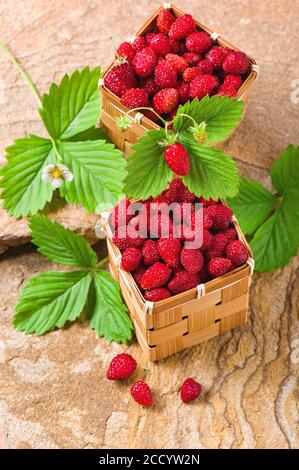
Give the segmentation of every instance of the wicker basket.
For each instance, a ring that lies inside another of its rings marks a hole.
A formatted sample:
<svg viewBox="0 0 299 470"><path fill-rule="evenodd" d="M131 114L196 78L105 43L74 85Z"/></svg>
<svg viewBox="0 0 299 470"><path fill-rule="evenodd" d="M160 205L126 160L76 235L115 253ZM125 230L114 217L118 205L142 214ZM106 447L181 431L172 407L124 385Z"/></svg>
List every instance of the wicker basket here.
<svg viewBox="0 0 299 470"><path fill-rule="evenodd" d="M100 124L104 129L113 143L125 153L125 155L130 154L130 149L132 144L136 143L138 138L148 130L157 129L161 127L140 113L132 113L131 116L133 123L131 127L126 132L120 133L117 129L115 123L115 119L119 117L124 113L127 112L127 108L121 104L120 99L105 87L100 80L101 100L101 109ZM239 90L237 96L241 100L246 100L253 83L257 76L259 70L254 59L248 56L251 63L251 71ZM215 41L219 45L230 48L237 51L240 49L230 43L220 35L201 23L196 21L197 26L202 30L206 31ZM160 7L147 21L139 31L135 34L138 36L153 30L156 18L163 7ZM165 3L164 7L171 8L171 12L177 17L181 16L184 12L174 6ZM108 72L112 65L105 71Z"/></svg>
<svg viewBox="0 0 299 470"><path fill-rule="evenodd" d="M221 277L200 285L193 289L158 302L149 302L145 300L132 275L122 270L120 266L121 253L112 241L112 234L106 218L103 222L103 228L107 236L107 241L110 271L119 284L125 301L128 307L138 341L147 358L152 361L158 361L186 348L199 344L245 323L247 319L249 288L254 265L252 257L242 266ZM239 236L248 249L251 257L251 252L246 240L242 233L236 220L234 218L234 224Z"/></svg>

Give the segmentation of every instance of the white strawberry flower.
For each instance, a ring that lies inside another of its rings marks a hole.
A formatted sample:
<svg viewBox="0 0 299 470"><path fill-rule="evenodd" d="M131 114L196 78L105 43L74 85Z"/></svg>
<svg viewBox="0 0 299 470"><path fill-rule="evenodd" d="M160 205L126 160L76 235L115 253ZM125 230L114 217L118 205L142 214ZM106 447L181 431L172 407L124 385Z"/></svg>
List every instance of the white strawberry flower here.
<svg viewBox="0 0 299 470"><path fill-rule="evenodd" d="M46 182L51 183L54 188L60 188L62 185L64 181L65 181L69 182L73 180L73 175L72 173L66 165L60 164L56 163L58 164L50 164L44 167L42 171L41 179Z"/></svg>

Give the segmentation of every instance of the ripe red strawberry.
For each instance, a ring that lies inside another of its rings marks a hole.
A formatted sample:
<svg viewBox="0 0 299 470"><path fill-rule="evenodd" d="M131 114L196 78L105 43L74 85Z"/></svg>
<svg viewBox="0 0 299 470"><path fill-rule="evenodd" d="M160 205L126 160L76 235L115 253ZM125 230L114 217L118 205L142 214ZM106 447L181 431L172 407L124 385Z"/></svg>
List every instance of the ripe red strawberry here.
<svg viewBox="0 0 299 470"><path fill-rule="evenodd" d="M152 38L150 42L150 46L155 52L158 56L164 56L170 53L171 51L171 46L170 41L168 37L161 33L158 33Z"/></svg>
<svg viewBox="0 0 299 470"><path fill-rule="evenodd" d="M230 260L222 257L218 257L210 260L208 264L208 271L210 275L214 278L221 276L232 270L233 268Z"/></svg>
<svg viewBox="0 0 299 470"><path fill-rule="evenodd" d="M170 204L174 202L181 202L181 195L184 188L185 187L182 180L180 178L176 178L171 181L171 182L168 189L166 190L165 195L168 204Z"/></svg>
<svg viewBox="0 0 299 470"><path fill-rule="evenodd" d="M158 214L153 215L150 220L150 232L151 238L168 238L172 236L173 234L173 222L169 217L169 215L161 213L156 213Z"/></svg>
<svg viewBox="0 0 299 470"><path fill-rule="evenodd" d="M227 237L222 233L218 233L212 237L211 243L209 247L206 251L205 253L207 258L210 259L222 257L225 255L225 251L228 244L229 243Z"/></svg>
<svg viewBox="0 0 299 470"><path fill-rule="evenodd" d="M152 289L146 291L144 295L144 298L149 301L153 302L157 302L170 297L172 295L170 291L166 288L160 287Z"/></svg>
<svg viewBox="0 0 299 470"><path fill-rule="evenodd" d="M113 66L105 76L104 79L104 85L113 93L119 97L121 97L125 92L131 88L133 88L137 85L133 69L130 63L124 63L117 66Z"/></svg>
<svg viewBox="0 0 299 470"><path fill-rule="evenodd" d="M153 99L153 106L156 111L161 114L171 113L170 112L177 107L179 99L179 95L178 91L174 88L167 88L157 92Z"/></svg>
<svg viewBox="0 0 299 470"><path fill-rule="evenodd" d="M139 265L141 261L142 257L140 250L134 247L128 247L130 248L126 248L122 255L121 262L121 266L124 271L130 272L136 270Z"/></svg>
<svg viewBox="0 0 299 470"><path fill-rule="evenodd" d="M134 358L130 355L125 353L121 353L114 357L110 363L107 373L107 378L110 380L124 380L129 378L134 372L136 370L137 364Z"/></svg>
<svg viewBox="0 0 299 470"><path fill-rule="evenodd" d="M168 284L168 289L174 294L178 294L196 287L200 282L199 276L196 274L192 274L184 270L182 271L177 272Z"/></svg>
<svg viewBox="0 0 299 470"><path fill-rule="evenodd" d="M167 164L172 171L176 174L180 176L184 176L188 174L190 169L190 160L187 151L183 145L177 142L167 146L164 150L164 157Z"/></svg>
<svg viewBox="0 0 299 470"><path fill-rule="evenodd" d="M200 70L202 74L207 74L209 75L213 73L213 64L207 60L203 60L199 62L197 66Z"/></svg>
<svg viewBox="0 0 299 470"><path fill-rule="evenodd" d="M159 90L159 88L156 84L153 77L150 77L143 79L141 77L140 82L140 86L145 90L147 94L150 98L154 96Z"/></svg>
<svg viewBox="0 0 299 470"><path fill-rule="evenodd" d="M187 82L191 82L195 77L200 75L202 74L201 69L197 66L193 67L190 67L185 70L183 74L183 79Z"/></svg>
<svg viewBox="0 0 299 470"><path fill-rule="evenodd" d="M143 264L140 264L138 268L134 271L132 273L134 279L139 288L142 289L141 286L141 280L146 270L146 269Z"/></svg>
<svg viewBox="0 0 299 470"><path fill-rule="evenodd" d="M228 229L227 229L219 233L223 233L227 238L227 239L229 242L234 240L238 237L236 229L233 227Z"/></svg>
<svg viewBox="0 0 299 470"><path fill-rule="evenodd" d="M226 253L227 257L231 262L234 267L238 267L242 265L247 261L249 254L247 247L239 240L234 240L229 243L226 248Z"/></svg>
<svg viewBox="0 0 299 470"><path fill-rule="evenodd" d="M176 54L174 54L170 53L166 55L166 60L173 69L174 70L179 74L182 74L184 71L188 66L188 64L184 58Z"/></svg>
<svg viewBox="0 0 299 470"><path fill-rule="evenodd" d="M148 96L145 90L141 88L131 88L131 89L127 91L122 95L121 99L121 103L130 109L148 106Z"/></svg>
<svg viewBox="0 0 299 470"><path fill-rule="evenodd" d="M128 60L130 62L132 61L134 57L136 52L135 50L129 42L125 42L121 43L117 50L117 54L123 58Z"/></svg>
<svg viewBox="0 0 299 470"><path fill-rule="evenodd" d="M226 56L223 61L222 65L225 72L231 74L242 74L246 73L249 69L250 67L250 63L247 57L243 52L235 51L230 51Z"/></svg>
<svg viewBox="0 0 299 470"><path fill-rule="evenodd" d="M189 98L189 84L183 81L182 81L178 84L177 89L177 90L179 94L179 100L181 104L183 104L187 102Z"/></svg>
<svg viewBox="0 0 299 470"><path fill-rule="evenodd" d="M128 214L128 210L130 206L130 202L127 198L123 198L119 203L113 210L113 211L109 220L110 225L111 224L112 228L117 228L118 226L125 225L129 222L132 217L133 216Z"/></svg>
<svg viewBox="0 0 299 470"><path fill-rule="evenodd" d="M132 64L133 67L136 74L141 77L147 77L152 74L153 71L155 67L157 61L157 57L154 51L149 47L146 47L139 52L137 52L133 59Z"/></svg>
<svg viewBox="0 0 299 470"><path fill-rule="evenodd" d="M186 39L186 47L189 51L197 53L203 53L212 46L212 40L211 38L206 32L202 31L195 31L188 35Z"/></svg>
<svg viewBox="0 0 299 470"><path fill-rule="evenodd" d="M218 90L217 93L219 96L227 96L231 98L233 98L237 96L237 91L234 87L226 85L221 85Z"/></svg>
<svg viewBox="0 0 299 470"><path fill-rule="evenodd" d="M202 268L204 261L204 259L200 249L195 249L183 248L181 252L180 260L182 265L185 269L188 272L192 274L197 274Z"/></svg>
<svg viewBox="0 0 299 470"><path fill-rule="evenodd" d="M179 54L181 51L181 42L177 40L171 39L170 37L171 51L174 54Z"/></svg>
<svg viewBox="0 0 299 470"><path fill-rule="evenodd" d="M158 287L164 286L169 279L171 275L171 271L169 267L165 264L161 262L157 262L148 268L143 276L141 281L141 285L143 289L150 289Z"/></svg>
<svg viewBox="0 0 299 470"><path fill-rule="evenodd" d="M174 268L179 266L180 260L181 246L180 241L176 238L161 238L157 243L158 252L161 258L169 267Z"/></svg>
<svg viewBox="0 0 299 470"><path fill-rule="evenodd" d="M196 199L196 195L195 194L190 192L188 188L184 186L182 191L181 194L180 198L180 202L186 203L190 203L194 201Z"/></svg>
<svg viewBox="0 0 299 470"><path fill-rule="evenodd" d="M159 87L164 88L171 88L176 87L177 83L177 76L175 70L164 60L160 60L157 65L155 69L154 76L155 82Z"/></svg>
<svg viewBox="0 0 299 470"><path fill-rule="evenodd" d="M154 32L150 32L146 34L145 39L148 47L149 45L150 47L150 42L152 38L156 35Z"/></svg>
<svg viewBox="0 0 299 470"><path fill-rule="evenodd" d="M212 75L199 75L194 78L190 84L189 89L189 93L191 98L195 98L202 99L205 95L209 95L213 92L216 87L218 82L217 81L216 77Z"/></svg>
<svg viewBox="0 0 299 470"><path fill-rule="evenodd" d="M194 66L198 65L202 58L200 54L192 52L185 52L183 55L183 57L187 62L189 65L190 66Z"/></svg>
<svg viewBox="0 0 299 470"><path fill-rule="evenodd" d="M140 52L143 49L147 47L147 43L145 38L141 36L139 36L135 38L132 44L132 46L136 52Z"/></svg>
<svg viewBox="0 0 299 470"><path fill-rule="evenodd" d="M206 208L205 209L206 214L207 214L212 218L213 224L213 229L218 231L220 230L224 230L228 228L231 221L233 215L232 210L228 207L222 204L216 204L218 205L213 205Z"/></svg>
<svg viewBox="0 0 299 470"><path fill-rule="evenodd" d="M243 80L241 76L240 75L232 74L227 74L224 79L223 85L234 88L237 90L240 88L243 82Z"/></svg>
<svg viewBox="0 0 299 470"><path fill-rule="evenodd" d="M131 247L140 248L143 244L145 239L139 236L138 236L134 238L130 237L127 232L127 227L125 226L120 226L115 232L113 237L113 241L116 246L122 251L123 251L127 248Z"/></svg>
<svg viewBox="0 0 299 470"><path fill-rule="evenodd" d="M168 34L172 24L174 23L176 18L175 17L168 9L162 9L159 14L157 18L157 27L159 31L165 34Z"/></svg>
<svg viewBox="0 0 299 470"><path fill-rule="evenodd" d="M203 229L209 230L211 229L213 225L213 221L209 214L208 215L204 209L201 215L202 219L202 225ZM196 218L198 218L198 214L196 214L196 211L191 214L191 229L194 230L199 227L197 227L195 226L196 222Z"/></svg>
<svg viewBox="0 0 299 470"><path fill-rule="evenodd" d="M202 244L201 248L202 250L206 250L210 248L212 243L213 237L211 233L208 230L204 229L203 230Z"/></svg>
<svg viewBox="0 0 299 470"><path fill-rule="evenodd" d="M219 69L222 65L224 59L228 53L230 49L219 46L213 46L207 53L205 57L205 59L211 63L215 69Z"/></svg>
<svg viewBox="0 0 299 470"><path fill-rule="evenodd" d="M184 14L175 20L173 24L171 26L169 32L169 37L172 39L181 39L185 38L196 29L196 24L190 14Z"/></svg>
<svg viewBox="0 0 299 470"><path fill-rule="evenodd" d="M127 227L125 226L120 226L115 232L113 237L113 241L116 246L122 251L123 251L127 248L132 246L132 242L130 237L127 234Z"/></svg>
<svg viewBox="0 0 299 470"><path fill-rule="evenodd" d="M153 401L152 394L150 387L142 380L139 380L132 386L130 391L131 395L136 402L144 406L149 407L153 405Z"/></svg>
<svg viewBox="0 0 299 470"><path fill-rule="evenodd" d="M156 242L153 240L146 240L142 248L142 254L144 263L147 267L153 264L159 260L159 256Z"/></svg>
<svg viewBox="0 0 299 470"><path fill-rule="evenodd" d="M188 403L198 398L201 393L202 387L200 383L191 378L187 378L184 382L181 388L181 399L184 403Z"/></svg>

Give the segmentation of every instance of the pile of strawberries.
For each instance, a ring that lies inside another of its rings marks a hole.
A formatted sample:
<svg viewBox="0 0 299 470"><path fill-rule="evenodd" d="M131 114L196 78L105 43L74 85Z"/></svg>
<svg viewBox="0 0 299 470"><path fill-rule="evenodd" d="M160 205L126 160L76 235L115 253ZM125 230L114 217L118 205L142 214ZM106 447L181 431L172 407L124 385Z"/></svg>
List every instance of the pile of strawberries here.
<svg viewBox="0 0 299 470"><path fill-rule="evenodd" d="M153 302L162 300L193 288L214 278L221 276L245 263L249 255L247 248L238 238L237 233L232 223L232 210L222 203L197 197L187 189L180 178L176 178L171 183L168 189L156 198L143 201L147 214L145 218L143 213L133 216L128 214L130 205L129 201L125 198L114 210L109 221L114 233L113 238L114 243L122 253L121 265L122 269L132 274L145 299ZM177 218L172 214L157 213L157 226L156 237L149 238L150 208L152 203L165 203L169 205L175 203L178 209L184 211L185 203L191 204L191 210L186 218ZM196 230L202 230L202 244L201 248L185 247L186 242L194 240ZM203 207L196 210L202 210L202 227L195 227L195 203L202 203ZM130 227L138 227L138 236L134 237L130 236ZM167 237L162 233L165 226L169 227ZM121 211L125 211L125 217L120 217Z"/></svg>
<svg viewBox="0 0 299 470"><path fill-rule="evenodd" d="M165 119L173 118L179 105L195 98L201 99L206 95L226 95L234 98L250 70L250 63L246 55L242 52L237 52L225 47L215 45L212 39L206 32L198 30L196 24L191 15L185 14L177 19L168 9L162 9L158 15L156 26L153 31L138 37L132 42L123 42L117 50L117 60L104 79L105 86L120 98L122 103L127 107L131 109L139 107L152 107ZM155 121L160 121L155 114L148 110L143 113Z"/></svg>

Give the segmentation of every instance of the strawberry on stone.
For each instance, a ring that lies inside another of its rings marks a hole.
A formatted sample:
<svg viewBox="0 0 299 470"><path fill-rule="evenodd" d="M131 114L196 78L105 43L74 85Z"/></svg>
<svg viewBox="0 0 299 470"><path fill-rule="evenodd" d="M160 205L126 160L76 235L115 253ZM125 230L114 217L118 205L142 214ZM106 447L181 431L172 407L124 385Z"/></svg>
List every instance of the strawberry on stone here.
<svg viewBox="0 0 299 470"><path fill-rule="evenodd" d="M137 364L134 358L130 355L125 353L121 353L114 357L110 363L107 373L107 378L110 380L124 380L129 378L136 370Z"/></svg>

